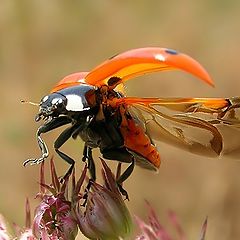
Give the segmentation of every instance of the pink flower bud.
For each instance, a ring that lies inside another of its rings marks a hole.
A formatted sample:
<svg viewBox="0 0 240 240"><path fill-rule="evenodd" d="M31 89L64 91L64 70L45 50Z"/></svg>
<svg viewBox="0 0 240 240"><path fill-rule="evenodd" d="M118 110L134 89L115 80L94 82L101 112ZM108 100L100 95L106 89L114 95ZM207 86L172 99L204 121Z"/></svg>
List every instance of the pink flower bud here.
<svg viewBox="0 0 240 240"><path fill-rule="evenodd" d="M132 223L131 219L130 214L124 202L116 184L114 177L110 170L103 161L103 173L105 181L104 187L94 182L88 195L87 204L84 213L79 206L77 215L79 222L79 227L84 235L91 239L111 239L111 240L123 238L121 239L125 239L131 233L132 227Z"/></svg>
<svg viewBox="0 0 240 240"><path fill-rule="evenodd" d="M41 187L38 196L41 200L40 204L35 211L35 215L33 223L33 233L38 239L49 240L59 239L68 240L75 240L78 230L77 221L75 218L75 214L72 208L72 203L67 199L66 195L68 184L68 178L64 180L61 184L56 173L54 164L51 159L51 165L52 185L45 185L44 172L44 164L42 167L40 177L40 183ZM48 194L46 190L49 190Z"/></svg>

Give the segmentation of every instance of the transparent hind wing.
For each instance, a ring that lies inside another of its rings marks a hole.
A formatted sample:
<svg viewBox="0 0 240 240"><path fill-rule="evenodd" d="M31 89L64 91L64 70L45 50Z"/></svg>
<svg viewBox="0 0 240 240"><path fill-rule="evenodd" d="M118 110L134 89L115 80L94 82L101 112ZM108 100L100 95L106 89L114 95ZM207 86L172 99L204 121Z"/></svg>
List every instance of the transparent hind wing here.
<svg viewBox="0 0 240 240"><path fill-rule="evenodd" d="M196 98L150 99L125 98L125 100L129 107L130 111L143 123L149 136L154 140L163 142L180 148L190 152L204 156L215 157L221 155L234 158L240 157L240 103L240 99L237 97L228 99L218 98L214 99L200 98Z"/></svg>

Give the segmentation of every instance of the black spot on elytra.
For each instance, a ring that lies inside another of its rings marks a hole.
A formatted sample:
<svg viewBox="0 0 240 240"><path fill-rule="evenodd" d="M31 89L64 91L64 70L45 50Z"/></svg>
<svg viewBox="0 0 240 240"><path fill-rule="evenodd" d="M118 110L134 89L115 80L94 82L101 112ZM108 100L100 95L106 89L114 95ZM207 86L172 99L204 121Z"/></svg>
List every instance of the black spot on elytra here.
<svg viewBox="0 0 240 240"><path fill-rule="evenodd" d="M109 60L113 59L114 58L119 55L119 54L120 53L116 54L110 57Z"/></svg>
<svg viewBox="0 0 240 240"><path fill-rule="evenodd" d="M121 82L122 79L118 77L111 77L108 81L108 85L111 86L117 85L116 84Z"/></svg>
<svg viewBox="0 0 240 240"><path fill-rule="evenodd" d="M166 49L165 52L172 55L177 55L179 53L175 50L171 49Z"/></svg>

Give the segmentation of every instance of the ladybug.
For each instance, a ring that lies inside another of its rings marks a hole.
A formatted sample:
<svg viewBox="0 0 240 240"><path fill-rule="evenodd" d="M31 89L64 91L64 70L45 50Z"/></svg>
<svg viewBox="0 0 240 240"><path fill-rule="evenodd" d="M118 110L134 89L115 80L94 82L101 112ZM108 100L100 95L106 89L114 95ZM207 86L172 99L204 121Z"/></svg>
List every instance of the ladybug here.
<svg viewBox="0 0 240 240"><path fill-rule="evenodd" d="M103 158L130 164L117 180L119 187L131 174L135 165L151 170L158 170L161 162L159 152L154 141L162 141L200 155L215 157L223 154L223 135L217 127L221 126L228 126L236 124L233 113L239 105L239 98L226 99L222 98L148 98L126 97L122 90L123 83L135 77L148 73L160 71L180 69L194 75L213 87L213 82L204 68L195 60L187 55L171 49L163 48L149 47L130 50L112 57L89 72L77 72L66 77L56 84L48 95L44 96L39 103L39 112L36 116L36 121L43 120L43 124L37 130L37 141L42 153L40 157L26 160L23 165L38 164L45 160L49 154L48 149L41 135L63 126L67 126L54 143L54 148L58 155L70 165L68 173L72 171L75 161L67 154L59 150L68 139L80 137L85 144L83 152L83 161L87 161L92 181L96 179L95 167L92 155L92 149L99 148ZM122 192L126 194L122 188Z"/></svg>

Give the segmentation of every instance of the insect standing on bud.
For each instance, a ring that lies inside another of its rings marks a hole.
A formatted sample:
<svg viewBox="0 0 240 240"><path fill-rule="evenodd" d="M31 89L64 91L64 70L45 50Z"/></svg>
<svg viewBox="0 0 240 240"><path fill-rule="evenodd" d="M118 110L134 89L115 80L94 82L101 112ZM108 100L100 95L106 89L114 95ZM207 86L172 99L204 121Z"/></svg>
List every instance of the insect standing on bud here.
<svg viewBox="0 0 240 240"><path fill-rule="evenodd" d="M150 170L157 170L160 166L160 155L153 140L162 141L200 155L215 157L224 154L223 147L224 134L218 130L218 125L225 127L234 126L239 123L232 112L238 107L240 102L239 98L226 99L222 98L149 98L125 97L119 86L130 79L148 73L169 70L182 70L194 75L209 85L213 86L213 82L204 68L195 59L171 49L150 47L131 50L115 56L104 62L89 72L80 72L72 74L64 78L51 90L50 94L43 97L39 104L40 108L35 121L43 120L43 124L37 130L37 139L41 152L41 157L25 160L24 165L38 164L45 160L49 155L47 146L43 140L41 135L63 126L68 125L55 141L54 148L58 155L70 165L65 177L71 173L75 162L73 158L60 150L63 144L68 141L71 137L75 139L79 136L84 141L85 145L83 152L83 161L87 161L92 182L96 179L95 167L92 155L92 149L99 148L103 159L113 160L130 164L116 181L122 194L128 195L121 185L131 174L136 164ZM167 114L163 111L167 109L171 112ZM205 114L204 119L197 114ZM225 121L225 117L229 118Z"/></svg>

